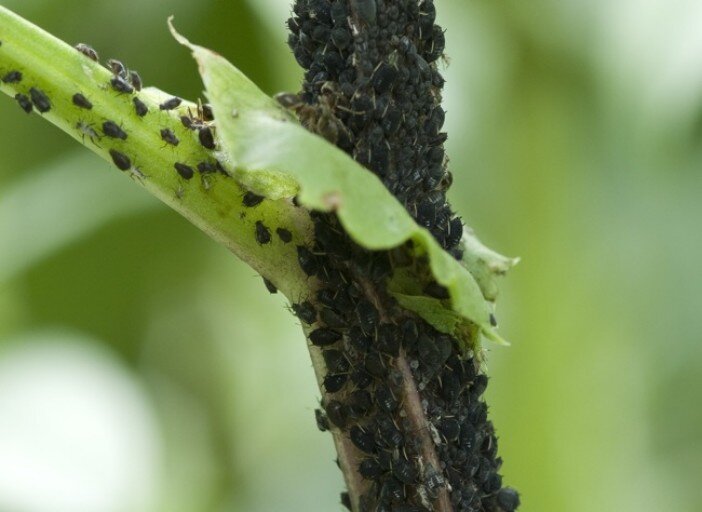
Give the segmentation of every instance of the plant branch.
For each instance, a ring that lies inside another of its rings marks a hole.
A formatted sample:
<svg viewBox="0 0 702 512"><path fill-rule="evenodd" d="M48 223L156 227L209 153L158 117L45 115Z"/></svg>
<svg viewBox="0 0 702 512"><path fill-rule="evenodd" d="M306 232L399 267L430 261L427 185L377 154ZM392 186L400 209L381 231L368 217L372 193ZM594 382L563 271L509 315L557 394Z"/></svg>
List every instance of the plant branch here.
<svg viewBox="0 0 702 512"><path fill-rule="evenodd" d="M212 172L220 161L224 169L228 162L220 152L207 149L200 144L197 132L183 126L180 117L197 111L196 104L185 102L173 110L162 110L159 106L171 97L154 87L131 93L118 92L111 84L114 75L107 69L70 46L6 9L0 5L0 77L7 77L10 72L20 72L21 79L1 81L0 90L9 96L35 100L34 110L106 161L113 162L111 150L127 157L129 164L124 172L149 192L185 217L216 241L220 242L270 281L293 302L310 292L308 278L297 265L296 246L310 243L312 231L308 213L285 200L265 200L253 207L247 207L242 200L247 191L228 175L229 171ZM265 226L274 225L290 233L291 241L286 242L273 232L267 244L256 238L257 221ZM113 121L124 134L125 139L105 136L103 123ZM189 180L180 175L173 166L182 162L195 172ZM170 130L180 142L175 146L164 141L160 132L165 129ZM149 110L142 118L135 111L134 98L139 99ZM91 108L77 106L72 98L78 93L90 102ZM35 104L43 95L48 105L40 105L43 114ZM209 164L205 173L197 169L199 163Z"/></svg>

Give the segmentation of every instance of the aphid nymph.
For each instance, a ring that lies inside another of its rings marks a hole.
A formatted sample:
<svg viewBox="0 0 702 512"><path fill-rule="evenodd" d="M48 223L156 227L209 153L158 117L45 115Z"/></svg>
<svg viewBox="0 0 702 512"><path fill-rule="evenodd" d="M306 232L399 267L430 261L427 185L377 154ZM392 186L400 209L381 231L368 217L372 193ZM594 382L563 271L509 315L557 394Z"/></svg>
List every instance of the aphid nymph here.
<svg viewBox="0 0 702 512"><path fill-rule="evenodd" d="M90 59L96 62L99 61L99 56L97 52L90 46L86 44L82 43L75 44L75 49Z"/></svg>
<svg viewBox="0 0 702 512"><path fill-rule="evenodd" d="M186 180L191 180L194 175L194 169L183 163L177 162L173 165L175 169L182 178Z"/></svg>
<svg viewBox="0 0 702 512"><path fill-rule="evenodd" d="M144 117L148 112L148 107L137 97L133 97L132 101L134 105L136 114L140 117Z"/></svg>
<svg viewBox="0 0 702 512"><path fill-rule="evenodd" d="M131 161L128 156L114 149L110 149L109 153L114 163L120 170L125 171L129 170L131 167Z"/></svg>
<svg viewBox="0 0 702 512"><path fill-rule="evenodd" d="M92 104L84 95L80 93L73 94L72 100L73 104L81 108L89 110L93 108Z"/></svg>
<svg viewBox="0 0 702 512"><path fill-rule="evenodd" d="M172 97L159 105L160 110L172 110L178 107L182 103L182 99L177 97Z"/></svg>
<svg viewBox="0 0 702 512"><path fill-rule="evenodd" d="M29 92L30 92L31 101L40 113L44 113L48 112L51 108L51 103L49 99L44 92L39 89L32 87Z"/></svg>
<svg viewBox="0 0 702 512"><path fill-rule="evenodd" d="M160 134L163 141L170 145L177 146L180 141L172 130L168 128L164 128L160 130Z"/></svg>
<svg viewBox="0 0 702 512"><path fill-rule="evenodd" d="M102 129L104 134L109 137L118 139L122 140L126 140L128 136L126 132L118 125L114 122L109 120L102 123Z"/></svg>
<svg viewBox="0 0 702 512"><path fill-rule="evenodd" d="M17 83L21 81L23 76L21 72L14 70L16 71L11 71L7 73L2 77L2 81L5 83Z"/></svg>

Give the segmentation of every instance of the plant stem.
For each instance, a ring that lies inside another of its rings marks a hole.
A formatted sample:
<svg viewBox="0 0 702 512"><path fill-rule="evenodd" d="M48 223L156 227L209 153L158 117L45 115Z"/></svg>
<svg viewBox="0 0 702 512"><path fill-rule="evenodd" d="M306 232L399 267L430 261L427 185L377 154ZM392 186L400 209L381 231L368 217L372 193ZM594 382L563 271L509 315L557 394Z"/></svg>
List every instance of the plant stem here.
<svg viewBox="0 0 702 512"><path fill-rule="evenodd" d="M229 164L221 153L208 150L199 143L197 131L186 129L179 117L197 111L196 104L184 102L175 110L161 110L158 106L171 97L165 93L151 87L135 93L119 93L110 85L114 75L107 69L70 46L6 9L0 5L0 78L13 71L22 73L19 81L0 82L0 91L12 97L18 94L31 98L31 90L38 91L48 99L51 107L41 115L89 149L109 162L113 160L109 150L117 151L128 158L130 164L124 173L141 185L149 192L185 217L216 241L220 242L271 282L293 302L308 294L310 285L308 278L297 265L296 246L310 244L312 229L308 213L289 202L264 200L254 207L246 207L242 200L247 191L223 172L200 172L197 165L204 162L216 167L218 159L225 169ZM256 238L257 221L267 225L275 225L290 232L293 240L287 243L273 232L270 243L261 244ZM127 135L125 140L105 136L102 124L112 120ZM185 164L195 171L193 179L185 179L173 168L176 161ZM179 140L177 146L165 143L160 132L164 129L170 130ZM139 98L150 112L141 118L135 113L134 98ZM93 108L82 108L74 104L73 97L78 93L88 99Z"/></svg>

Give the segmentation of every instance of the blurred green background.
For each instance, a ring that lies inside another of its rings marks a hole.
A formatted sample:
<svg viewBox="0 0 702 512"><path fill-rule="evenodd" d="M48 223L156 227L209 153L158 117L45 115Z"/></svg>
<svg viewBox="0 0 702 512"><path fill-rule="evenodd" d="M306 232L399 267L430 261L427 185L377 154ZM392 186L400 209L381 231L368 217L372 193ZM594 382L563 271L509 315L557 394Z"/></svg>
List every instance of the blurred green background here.
<svg viewBox="0 0 702 512"><path fill-rule="evenodd" d="M701 341L702 243L702 4L696 0L534 0L437 0L440 21L447 29L446 104L455 207L488 245L523 260L504 283L500 308L501 329L513 348L491 350L488 398L500 438L506 481L523 492L523 511L699 512L702 508L702 345ZM330 438L316 431L313 414L318 394L302 336L282 298L267 294L258 276L186 222L37 116L26 117L9 98L1 97L0 108L0 512L278 512L342 510L337 498L342 485ZM169 37L164 19L175 13L177 27L192 40L223 53L271 93L296 89L301 75L284 43L287 0L186 0L87 2L80 0L6 0L2 3L70 43L89 42L105 57L117 57L141 72L146 82L185 97L196 98L202 91L192 59Z"/></svg>

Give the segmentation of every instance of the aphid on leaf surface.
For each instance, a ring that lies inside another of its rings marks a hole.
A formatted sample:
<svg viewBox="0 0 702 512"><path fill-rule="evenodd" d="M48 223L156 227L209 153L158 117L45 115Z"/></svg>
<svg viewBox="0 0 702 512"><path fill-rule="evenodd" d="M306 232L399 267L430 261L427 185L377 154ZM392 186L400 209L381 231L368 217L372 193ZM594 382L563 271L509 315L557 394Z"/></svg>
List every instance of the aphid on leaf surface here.
<svg viewBox="0 0 702 512"><path fill-rule="evenodd" d="M213 131L210 127L204 127L199 130L198 135L199 140L201 145L207 149L214 150L216 147Z"/></svg>
<svg viewBox="0 0 702 512"><path fill-rule="evenodd" d="M99 60L99 56L97 52L90 46L86 44L82 43L75 44L75 49L93 61L98 62Z"/></svg>
<svg viewBox="0 0 702 512"><path fill-rule="evenodd" d="M134 105L136 114L140 117L144 117L148 112L148 108L145 103L137 97L133 97L132 101Z"/></svg>
<svg viewBox="0 0 702 512"><path fill-rule="evenodd" d="M292 233L288 230L284 228L277 228L276 231L281 241L286 244L292 241Z"/></svg>
<svg viewBox="0 0 702 512"><path fill-rule="evenodd" d="M11 71L7 73L2 77L2 81L5 83L17 83L21 81L22 79L22 73L19 71Z"/></svg>
<svg viewBox="0 0 702 512"><path fill-rule="evenodd" d="M276 294L278 290L277 289L273 283L264 277L263 280L264 284L269 292L269 293L274 294Z"/></svg>
<svg viewBox="0 0 702 512"><path fill-rule="evenodd" d="M126 140L128 137L127 133L118 125L114 122L109 120L102 123L102 129L104 134L109 137L118 139L122 140Z"/></svg>
<svg viewBox="0 0 702 512"><path fill-rule="evenodd" d="M183 163L177 162L173 165L175 169L182 178L186 180L191 180L194 175L194 169Z"/></svg>
<svg viewBox="0 0 702 512"><path fill-rule="evenodd" d="M131 167L131 161L128 156L114 149L110 149L109 153L114 163L120 170L125 171L129 170Z"/></svg>
<svg viewBox="0 0 702 512"><path fill-rule="evenodd" d="M247 207L255 207L263 201L264 197L249 191L244 194L242 201L243 205Z"/></svg>
<svg viewBox="0 0 702 512"><path fill-rule="evenodd" d="M214 114L211 105L207 104L202 104L200 108L203 120L206 121L210 122L214 120Z"/></svg>
<svg viewBox="0 0 702 512"><path fill-rule="evenodd" d="M122 78L118 76L114 76L110 81L112 88L120 93L130 94L134 92L134 88L127 82Z"/></svg>
<svg viewBox="0 0 702 512"><path fill-rule="evenodd" d="M30 99L26 95L19 93L14 96L14 97L17 102L20 106L27 114L31 113L33 109L33 105Z"/></svg>
<svg viewBox="0 0 702 512"><path fill-rule="evenodd" d="M210 174L216 172L217 169L216 165L209 162L201 162L197 165L198 171L202 174Z"/></svg>
<svg viewBox="0 0 702 512"><path fill-rule="evenodd" d="M96 142L96 138L98 141L101 137L96 131L93 127L93 125L82 121L78 121L75 126L81 134L81 139L84 144L86 135L92 143L99 147L100 147Z"/></svg>
<svg viewBox="0 0 702 512"><path fill-rule="evenodd" d="M133 86L136 91L141 91L142 87L142 81L140 76L137 72L133 70L129 70L128 73L128 79L129 83Z"/></svg>
<svg viewBox="0 0 702 512"><path fill-rule="evenodd" d="M39 89L32 87L29 92L31 100L35 107L40 113L44 113L48 112L51 108L51 103L49 99L44 92Z"/></svg>
<svg viewBox="0 0 702 512"><path fill-rule="evenodd" d="M160 129L160 134L163 141L170 145L177 146L180 141L172 130L167 128Z"/></svg>
<svg viewBox="0 0 702 512"><path fill-rule="evenodd" d="M127 69L122 62L115 59L108 59L106 63L108 68L116 77L120 77L126 80L127 76Z"/></svg>
<svg viewBox="0 0 702 512"><path fill-rule="evenodd" d="M179 117L183 126L188 129L192 130L196 129L195 123L191 117L187 115L184 115Z"/></svg>
<svg viewBox="0 0 702 512"><path fill-rule="evenodd" d="M255 227L256 233L256 239L260 246L261 245L267 244L271 242L271 235L270 231L268 227L264 225L262 221L256 221Z"/></svg>
<svg viewBox="0 0 702 512"><path fill-rule="evenodd" d="M160 110L172 110L178 107L182 103L182 99L177 97L173 97L159 105Z"/></svg>
<svg viewBox="0 0 702 512"><path fill-rule="evenodd" d="M93 108L92 104L84 95L80 93L73 94L72 100L73 104L81 108L89 110Z"/></svg>

